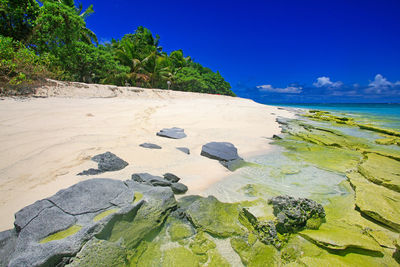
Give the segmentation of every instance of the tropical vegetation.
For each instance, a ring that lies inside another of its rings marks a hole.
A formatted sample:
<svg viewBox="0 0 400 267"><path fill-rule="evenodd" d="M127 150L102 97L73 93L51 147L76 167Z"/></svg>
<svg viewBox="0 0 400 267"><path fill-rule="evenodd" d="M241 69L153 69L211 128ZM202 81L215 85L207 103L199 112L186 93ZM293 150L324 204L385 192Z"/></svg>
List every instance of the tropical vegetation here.
<svg viewBox="0 0 400 267"><path fill-rule="evenodd" d="M77 4L72 0L44 0L39 2L35 0L0 0L0 94L24 94L29 93L31 88L48 78L79 82L109 84L121 86L137 86L149 88L157 88L177 90L229 95L234 96L229 83L225 81L219 72L215 72L193 61L191 57L185 56L181 49L167 54L160 45L160 37L152 34L150 30L144 27L140 26L132 33L127 34L119 40L113 39L110 43L99 44L97 37L86 25L86 19L94 13L93 4L85 10L81 4Z"/></svg>

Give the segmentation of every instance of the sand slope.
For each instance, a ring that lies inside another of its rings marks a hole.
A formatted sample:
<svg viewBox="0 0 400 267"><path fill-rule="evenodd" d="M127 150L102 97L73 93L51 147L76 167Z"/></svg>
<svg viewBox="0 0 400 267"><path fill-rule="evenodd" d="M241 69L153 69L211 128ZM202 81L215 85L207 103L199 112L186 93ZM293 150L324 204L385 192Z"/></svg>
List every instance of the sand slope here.
<svg viewBox="0 0 400 267"><path fill-rule="evenodd" d="M276 115L291 116L286 111L270 106L260 105L250 100L231 97L153 89L129 88L122 87L53 82L55 84L38 89L37 95L45 98L12 99L7 98L0 101L0 210L1 214L0 231L11 228L14 220L14 213L37 200L50 196L60 190L83 180L95 177L102 177L124 180L130 178L131 174L137 172L147 172L158 175L168 172L177 174L189 188L189 195L200 192L211 184L227 176L231 173L216 161L200 156L201 146L209 141L223 141L232 142L238 149L241 156L245 158L256 154L265 153L270 147L268 138L281 131L275 121ZM121 171L105 173L97 176L76 176L83 170L98 166L89 159L94 155L110 151L131 164ZM169 139L156 136L156 132L162 128L174 126L184 128L188 137L180 140ZM144 142L154 143L163 146L161 150L146 149L138 146ZM187 155L175 148L180 146L188 147L191 151L191 155Z"/></svg>

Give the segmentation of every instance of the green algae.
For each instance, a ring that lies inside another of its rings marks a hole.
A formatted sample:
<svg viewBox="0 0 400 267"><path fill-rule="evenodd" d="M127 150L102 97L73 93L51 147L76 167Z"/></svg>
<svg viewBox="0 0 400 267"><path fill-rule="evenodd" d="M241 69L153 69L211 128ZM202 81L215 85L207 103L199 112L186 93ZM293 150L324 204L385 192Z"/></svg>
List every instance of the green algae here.
<svg viewBox="0 0 400 267"><path fill-rule="evenodd" d="M191 226L188 225L184 223L178 222L174 222L176 223L172 223L168 228L168 232L173 242L188 238L189 237L190 237L194 234L192 229Z"/></svg>
<svg viewBox="0 0 400 267"><path fill-rule="evenodd" d="M283 153L292 160L305 161L326 170L335 172L344 173L349 169L355 168L362 157L361 152L335 147L331 147L313 144L302 141L295 138L287 138L287 139L280 141L275 142L275 143L284 147L290 151Z"/></svg>
<svg viewBox="0 0 400 267"><path fill-rule="evenodd" d="M116 213L116 212L120 210L118 209L112 209L105 211L101 213L100 213L94 217L93 221L97 222L106 217L109 215Z"/></svg>
<svg viewBox="0 0 400 267"><path fill-rule="evenodd" d="M201 197L195 198L193 202L188 204L185 210L188 217L197 230L207 232L215 236L224 237L228 237L236 235L242 235L243 231L238 220L239 214L239 204L225 203L218 201L213 195L206 198Z"/></svg>
<svg viewBox="0 0 400 267"><path fill-rule="evenodd" d="M134 254L129 257L130 266L133 267L140 267L157 266L161 266L162 260L162 256L161 245L155 242L152 242L142 241L139 246L135 248L134 253Z"/></svg>
<svg viewBox="0 0 400 267"><path fill-rule="evenodd" d="M126 247L129 249L136 247L146 236L156 234L176 204L174 203L161 203L157 201L151 201L145 202L141 207L121 217L115 218L109 230L103 234L102 238L114 242L122 238ZM167 210L164 206L161 209L160 205L167 205L171 206Z"/></svg>
<svg viewBox="0 0 400 267"><path fill-rule="evenodd" d="M365 250L376 251L381 251L379 244L372 238L367 234L363 233L360 228L348 225L342 224L340 225L328 223L323 224L318 230L304 230L299 233L301 236L323 247L336 250L343 250L349 248L357 248Z"/></svg>
<svg viewBox="0 0 400 267"><path fill-rule="evenodd" d="M66 229L55 233L48 236L40 241L41 244L46 243L51 241L60 240L73 235L78 232L82 229L82 226L78 225L72 225L72 226Z"/></svg>
<svg viewBox="0 0 400 267"><path fill-rule="evenodd" d="M274 247L270 245L266 245L258 241L253 245L248 244L244 239L239 237L235 237L231 239L231 245L234 250L239 256L242 262L245 266L253 267L257 266L278 266L279 263L278 252Z"/></svg>
<svg viewBox="0 0 400 267"><path fill-rule="evenodd" d="M133 203L137 203L138 202L143 198L143 194L140 192L135 192L134 195L134 199Z"/></svg>
<svg viewBox="0 0 400 267"><path fill-rule="evenodd" d="M383 156L372 153L365 154L366 160L361 163L358 167L358 171L366 178L372 182L376 184L384 186L390 189L395 191L400 192L400 162Z"/></svg>
<svg viewBox="0 0 400 267"><path fill-rule="evenodd" d="M199 260L189 249L182 247L175 247L177 248L172 248L165 251L164 252L163 262L162 266L186 267L191 266L200 266Z"/></svg>
<svg viewBox="0 0 400 267"><path fill-rule="evenodd" d="M209 261L206 265L206 266L211 267L227 267L231 266L228 262L227 260L214 250L209 252Z"/></svg>
<svg viewBox="0 0 400 267"><path fill-rule="evenodd" d="M358 127L363 130L366 130L378 133L382 133L387 135L392 136L400 137L400 132L390 129L383 128L368 124L359 123L354 120L353 118L336 116L328 112L314 111L316 112L310 112L302 116L318 121L324 121L339 124L344 124L350 126L354 126Z"/></svg>
<svg viewBox="0 0 400 267"><path fill-rule="evenodd" d="M127 254L125 249L119 245L115 243L109 242L105 240L99 240L95 238L88 241L81 250L72 260L71 264L67 265L69 267L90 267L94 266L105 267L121 267L128 266Z"/></svg>
<svg viewBox="0 0 400 267"><path fill-rule="evenodd" d="M360 174L356 172L351 172L347 176L351 184L355 189L356 200L355 203L359 210L364 214L400 232L400 195L399 193L384 187L375 184L369 181Z"/></svg>
<svg viewBox="0 0 400 267"><path fill-rule="evenodd" d="M216 244L213 241L206 237L205 233L203 232L199 232L192 241L189 246L193 253L199 255L203 255L207 254L207 252L215 248L216 248Z"/></svg>

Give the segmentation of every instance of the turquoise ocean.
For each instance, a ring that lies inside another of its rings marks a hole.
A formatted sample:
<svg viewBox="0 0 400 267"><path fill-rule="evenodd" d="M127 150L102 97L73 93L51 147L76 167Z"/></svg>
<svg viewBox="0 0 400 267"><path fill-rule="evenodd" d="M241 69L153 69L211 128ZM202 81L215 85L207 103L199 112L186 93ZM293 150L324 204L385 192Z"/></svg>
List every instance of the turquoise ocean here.
<svg viewBox="0 0 400 267"><path fill-rule="evenodd" d="M322 110L362 119L381 126L395 129L400 130L400 104L367 104L363 103L347 104L340 103L338 104L272 104L277 106L288 107L301 108Z"/></svg>

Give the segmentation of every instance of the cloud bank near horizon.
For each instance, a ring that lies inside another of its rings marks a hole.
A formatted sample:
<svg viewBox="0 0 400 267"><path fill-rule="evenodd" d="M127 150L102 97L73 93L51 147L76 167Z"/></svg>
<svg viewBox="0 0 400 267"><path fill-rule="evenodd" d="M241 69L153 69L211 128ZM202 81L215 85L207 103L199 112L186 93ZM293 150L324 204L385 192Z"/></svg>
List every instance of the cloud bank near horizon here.
<svg viewBox="0 0 400 267"><path fill-rule="evenodd" d="M237 94L240 96L256 99L260 101L281 102L279 101L288 102L359 102L400 102L400 81L390 81L381 74L376 74L374 78L361 85L357 83L351 84L346 84L339 80L335 80L328 76L317 77L311 85L301 85L293 83L283 88L275 86L271 84L266 84L254 86L248 86L239 82L236 87Z"/></svg>

